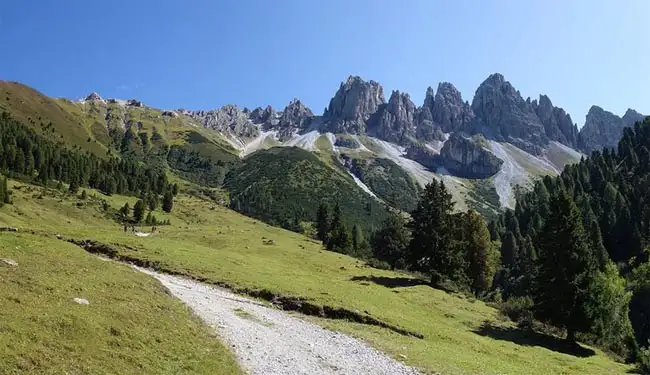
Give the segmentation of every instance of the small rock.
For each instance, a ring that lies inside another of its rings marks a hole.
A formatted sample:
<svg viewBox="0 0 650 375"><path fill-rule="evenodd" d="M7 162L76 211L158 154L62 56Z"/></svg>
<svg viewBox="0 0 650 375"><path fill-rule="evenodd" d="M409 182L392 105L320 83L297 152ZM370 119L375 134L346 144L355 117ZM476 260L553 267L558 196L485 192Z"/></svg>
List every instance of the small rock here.
<svg viewBox="0 0 650 375"><path fill-rule="evenodd" d="M83 305L89 305L89 301L87 299L79 298L73 298L73 301L76 303Z"/></svg>
<svg viewBox="0 0 650 375"><path fill-rule="evenodd" d="M2 259L0 260L3 264L4 263L7 265L15 267L19 265L18 264L16 261L9 259Z"/></svg>
<svg viewBox="0 0 650 375"><path fill-rule="evenodd" d="M399 354L400 358L405 359L407 359L407 356L404 354L400 354L400 356Z"/></svg>

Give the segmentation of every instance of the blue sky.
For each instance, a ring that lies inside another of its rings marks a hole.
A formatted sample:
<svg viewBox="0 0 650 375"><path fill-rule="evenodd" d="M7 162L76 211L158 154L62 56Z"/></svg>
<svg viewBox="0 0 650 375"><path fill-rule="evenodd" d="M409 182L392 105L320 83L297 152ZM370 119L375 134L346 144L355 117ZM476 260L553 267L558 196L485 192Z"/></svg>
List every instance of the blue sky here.
<svg viewBox="0 0 650 375"><path fill-rule="evenodd" d="M137 98L154 107L208 109L230 103L251 107L269 104L280 109L296 96L320 114L342 81L351 74L382 83L387 99L393 89L409 92L416 104L421 105L427 85L435 88L440 81L451 81L470 103L476 88L490 73L501 72L526 97L546 93L556 105L564 107L581 127L587 110L593 103L620 115L629 107L650 114L650 0L549 0L543 1L389 0L213 0L143 0L91 2L76 0L0 0L0 79L18 80L49 95L77 98L95 90L105 97Z"/></svg>

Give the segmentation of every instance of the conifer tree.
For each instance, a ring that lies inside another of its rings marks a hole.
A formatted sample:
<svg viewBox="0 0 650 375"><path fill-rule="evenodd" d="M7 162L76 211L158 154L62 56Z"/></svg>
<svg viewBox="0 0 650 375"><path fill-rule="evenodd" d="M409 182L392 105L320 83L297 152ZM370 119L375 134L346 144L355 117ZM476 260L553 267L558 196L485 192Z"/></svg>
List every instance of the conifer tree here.
<svg viewBox="0 0 650 375"><path fill-rule="evenodd" d="M454 203L443 182L433 181L424 188L417 206L412 215L412 236L409 247L409 262L412 269L419 270L429 273L433 284L437 285L447 279L456 282L464 282L466 277L465 270L465 261L463 251L454 242L451 213L453 209Z"/></svg>
<svg viewBox="0 0 650 375"><path fill-rule="evenodd" d="M317 228L317 237L326 245L328 241L329 228L330 224L328 208L325 203L320 203L317 213L316 230Z"/></svg>
<svg viewBox="0 0 650 375"><path fill-rule="evenodd" d="M567 332L567 340L574 341L576 332L586 332L590 329L593 319L587 314L589 299L587 293L588 288L595 274L597 264L582 223L582 218L576 205L567 192L561 191L551 198L549 216L538 239L539 245L539 269L536 279L536 289L533 297L535 315L541 320L549 322L556 326L566 328Z"/></svg>
<svg viewBox="0 0 650 375"><path fill-rule="evenodd" d="M136 203L133 208L133 216L135 221L137 222L141 222L144 216L145 209L145 205L143 200L139 199Z"/></svg>
<svg viewBox="0 0 650 375"><path fill-rule="evenodd" d="M120 208L120 212L122 215L125 220L129 215L131 210L129 205L127 201L124 206Z"/></svg>
<svg viewBox="0 0 650 375"><path fill-rule="evenodd" d="M479 295L487 291L491 288L493 280L499 266L500 260L500 255L498 247L490 240L490 234L484 219L476 211L470 210L466 214L462 215L463 245L466 249L469 268L468 273L470 280L470 287L475 294Z"/></svg>
<svg viewBox="0 0 650 375"><path fill-rule="evenodd" d="M327 244L327 249L338 252L347 254L349 252L351 245L351 241L350 234L347 229L343 220L342 213L339 205L337 203L333 212L332 220L330 224L329 237Z"/></svg>
<svg viewBox="0 0 650 375"><path fill-rule="evenodd" d="M169 213L172 211L173 205L173 195L171 191L167 191L164 195L163 199L162 208L165 212Z"/></svg>
<svg viewBox="0 0 650 375"><path fill-rule="evenodd" d="M410 239L408 229L403 218L397 215L390 215L383 223L381 228L372 235L371 240L371 244L374 257L379 260L387 262L393 268L406 268L406 257Z"/></svg>

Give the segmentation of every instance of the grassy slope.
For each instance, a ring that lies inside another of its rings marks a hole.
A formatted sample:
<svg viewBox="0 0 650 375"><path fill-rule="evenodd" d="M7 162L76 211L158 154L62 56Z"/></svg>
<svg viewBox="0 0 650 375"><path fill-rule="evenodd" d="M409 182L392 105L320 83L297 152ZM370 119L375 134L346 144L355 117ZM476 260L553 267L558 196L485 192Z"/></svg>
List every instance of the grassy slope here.
<svg viewBox="0 0 650 375"><path fill-rule="evenodd" d="M0 298L2 304L0 318L0 373L78 373L109 374L146 373L187 374L202 373L240 374L233 357L181 303L171 298L157 281L120 264L103 261L66 242L27 234L4 233L0 235L0 257L16 260L18 267L0 266ZM89 299L90 305L78 305L71 300L76 297Z"/></svg>
<svg viewBox="0 0 650 375"><path fill-rule="evenodd" d="M288 295L303 296L317 303L367 311L377 318L425 334L424 340L402 336L383 329L338 321L316 319L317 323L357 335L411 365L446 375L465 374L604 374L623 373L630 368L617 363L598 351L593 357L581 358L551 350L536 340L500 321L496 310L478 301L474 302L422 285L404 275L370 268L353 258L321 250L320 245L300 235L269 226L208 202L184 196L177 200L171 218L173 227L160 227L162 232L152 237L142 238L124 234L117 224L104 220L96 207L87 205L79 209L72 199L44 195L42 199L33 199L41 193L22 188L15 193L15 205L0 208L0 223L36 228L82 238L91 238L105 242L132 246L139 251L119 250L128 255L158 261L163 267L245 287L262 288ZM136 199L115 196L106 198L114 208L127 200L133 205ZM498 327L491 335L478 334L485 320ZM275 245L264 245L263 238L275 240ZM517 345L520 340L527 344ZM165 217L156 211L156 216Z"/></svg>
<svg viewBox="0 0 650 375"><path fill-rule="evenodd" d="M107 147L97 142L88 142L88 138L92 136L90 130L82 120L62 107L57 100L50 98L31 88L19 83L4 81L0 81L0 111L8 111L15 118L25 124L30 126L43 135L42 124L52 123L56 139L63 140L68 144L78 146L101 157L106 155Z"/></svg>
<svg viewBox="0 0 650 375"><path fill-rule="evenodd" d="M168 145L181 145L198 152L204 157L211 158L216 154L221 158L225 155L236 155L236 151L216 132L208 130L186 116L173 117L163 116L160 110L148 107L133 107L110 103L93 102L82 103L64 99L50 98L35 90L20 83L0 81L0 111L8 111L16 119L42 133L41 123L52 123L56 138L63 140L68 144L91 152L103 158L111 147L107 126L113 127L122 126L130 120L141 124L139 131L146 132L150 137L155 127L162 136ZM113 109L113 120L107 125L106 115L109 108Z"/></svg>

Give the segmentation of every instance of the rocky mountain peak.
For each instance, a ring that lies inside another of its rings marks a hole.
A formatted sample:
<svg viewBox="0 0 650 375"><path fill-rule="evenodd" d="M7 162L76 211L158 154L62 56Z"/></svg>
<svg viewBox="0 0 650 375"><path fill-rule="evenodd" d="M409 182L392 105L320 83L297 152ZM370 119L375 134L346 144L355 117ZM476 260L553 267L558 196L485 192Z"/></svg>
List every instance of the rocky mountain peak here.
<svg viewBox="0 0 650 375"><path fill-rule="evenodd" d="M102 97L97 93L96 92L92 92L92 93L88 95L85 99L85 101L103 101Z"/></svg>
<svg viewBox="0 0 650 375"><path fill-rule="evenodd" d="M625 126L625 123L622 118L594 104L589 110L586 116L584 125L580 131L580 145L582 149L589 153L597 149L605 147L613 148L616 147Z"/></svg>
<svg viewBox="0 0 650 375"><path fill-rule="evenodd" d="M368 127L368 131L380 138L393 142L402 143L415 136L415 121L417 109L416 105L411 100L409 94L398 91L392 91L390 98L387 104L381 105L377 113L369 122Z"/></svg>
<svg viewBox="0 0 650 375"><path fill-rule="evenodd" d="M644 120L646 116L640 113L633 109L629 108L628 108L622 118L622 119L627 126L633 126L636 122Z"/></svg>
<svg viewBox="0 0 650 375"><path fill-rule="evenodd" d="M451 83L445 82L441 82L438 86L434 101L433 100L432 118L433 122L441 126L443 132L453 132L463 130L475 117L473 111L468 102L464 102L460 92Z"/></svg>
<svg viewBox="0 0 650 375"><path fill-rule="evenodd" d="M531 153L539 154L542 148L548 141L545 132L544 126L536 114L532 103L525 101L517 90L498 72L489 76L477 89L471 106L476 118L472 126L473 133L481 133L498 140L507 141Z"/></svg>
<svg viewBox="0 0 650 375"><path fill-rule="evenodd" d="M335 95L331 100L324 116L329 125L329 130L333 132L364 133L367 120L378 110L380 105L384 104L385 100L382 86L378 83L374 81L365 81L357 76L349 76L347 80L341 84Z"/></svg>
<svg viewBox="0 0 650 375"><path fill-rule="evenodd" d="M289 127L301 129L306 128L309 124L314 116L313 112L307 107L298 99L293 99L283 110L279 120L279 126L285 127Z"/></svg>
<svg viewBox="0 0 650 375"><path fill-rule="evenodd" d="M549 97L545 95L540 95L539 102L533 100L532 105L537 115L544 126L546 136L551 140L555 140L570 147L577 147L578 139L578 131L577 127L573 122L570 116L562 108L554 107Z"/></svg>
<svg viewBox="0 0 650 375"><path fill-rule="evenodd" d="M206 127L224 133L228 133L238 137L254 137L258 135L259 131L258 127L253 124L248 115L252 116L253 112L248 112L237 107L236 105L229 104L215 110L205 111L183 111L184 114L202 123Z"/></svg>

